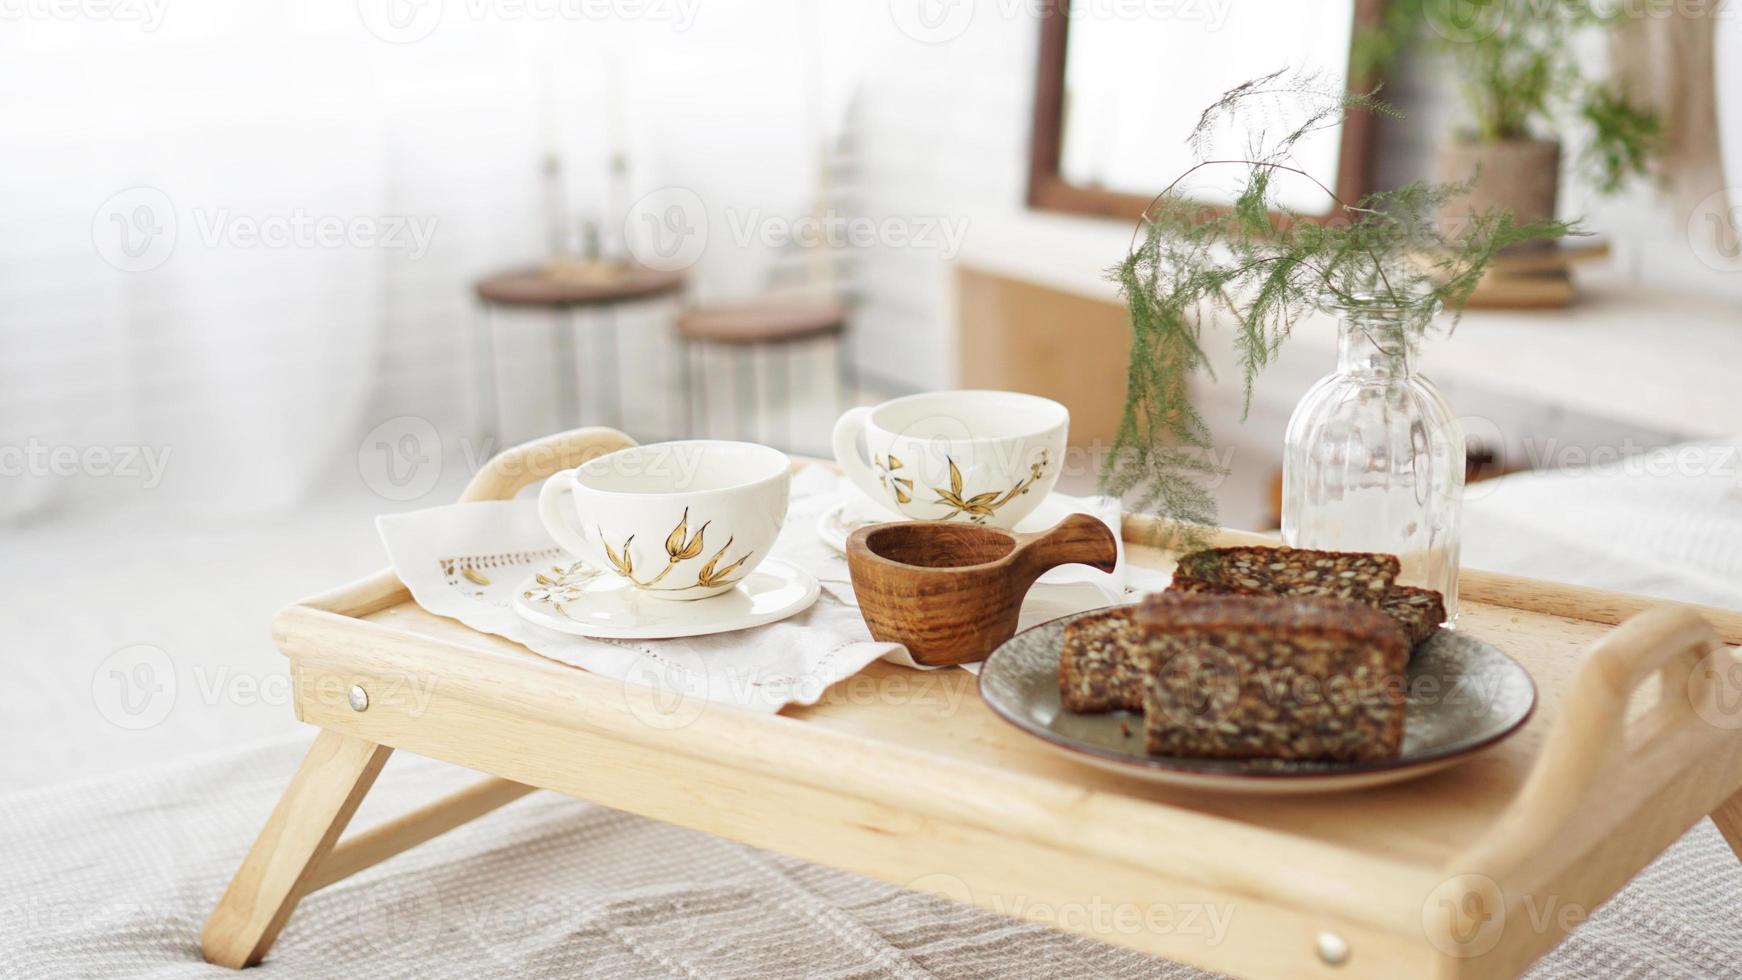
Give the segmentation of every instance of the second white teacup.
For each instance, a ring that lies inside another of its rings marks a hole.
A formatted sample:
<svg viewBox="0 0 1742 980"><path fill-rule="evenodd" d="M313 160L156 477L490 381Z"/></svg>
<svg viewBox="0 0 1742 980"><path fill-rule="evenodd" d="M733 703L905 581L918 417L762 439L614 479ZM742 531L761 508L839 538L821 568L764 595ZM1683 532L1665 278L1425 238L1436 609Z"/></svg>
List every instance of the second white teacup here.
<svg viewBox="0 0 1742 980"><path fill-rule="evenodd" d="M852 409L837 421L833 435L834 455L846 475L873 500L910 519L966 521L1011 529L1043 501L1060 476L1065 456L1069 414L1063 405L1042 397L1006 391L968 390L925 393L895 399L874 407ZM870 459L868 465L857 444L863 434Z"/></svg>
<svg viewBox="0 0 1742 980"><path fill-rule="evenodd" d="M616 451L550 477L539 494L540 516L547 530L563 548L594 567L617 576L648 595L665 599L699 599L725 592L750 573L767 556L784 522L789 496L790 460L778 450L750 443L696 440L650 444Z"/></svg>

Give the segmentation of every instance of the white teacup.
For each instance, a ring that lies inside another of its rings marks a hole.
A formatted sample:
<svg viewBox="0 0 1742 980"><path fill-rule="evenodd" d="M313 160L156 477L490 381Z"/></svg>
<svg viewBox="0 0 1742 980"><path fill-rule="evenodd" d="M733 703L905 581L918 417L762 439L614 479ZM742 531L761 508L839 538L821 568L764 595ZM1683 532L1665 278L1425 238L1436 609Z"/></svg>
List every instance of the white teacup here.
<svg viewBox="0 0 1742 980"><path fill-rule="evenodd" d="M704 598L730 590L767 556L783 524L788 505L791 464L785 454L765 446L738 442L698 440L651 444L620 450L551 476L540 490L539 508L544 527L561 546L590 565L625 580L651 597L683 600Z"/></svg>
<svg viewBox="0 0 1742 980"><path fill-rule="evenodd" d="M1013 392L968 390L925 393L895 399L874 407L853 409L841 416L833 431L835 459L855 485L877 502L910 519L966 521L1009 529L1036 508L1056 484L1064 462L1069 414L1064 406L1046 398ZM863 433L871 459L869 465L861 455L857 441Z"/></svg>

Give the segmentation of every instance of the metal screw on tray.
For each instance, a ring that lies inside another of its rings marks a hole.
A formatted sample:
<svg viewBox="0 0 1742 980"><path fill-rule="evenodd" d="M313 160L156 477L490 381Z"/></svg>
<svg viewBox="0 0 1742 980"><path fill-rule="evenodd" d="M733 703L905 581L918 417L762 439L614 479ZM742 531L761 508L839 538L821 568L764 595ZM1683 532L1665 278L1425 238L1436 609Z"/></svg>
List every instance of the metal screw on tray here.
<svg viewBox="0 0 1742 980"><path fill-rule="evenodd" d="M350 688L348 694L348 703L353 710L359 712L367 711L369 704L369 697L365 689L360 685L353 684Z"/></svg>
<svg viewBox="0 0 1742 980"><path fill-rule="evenodd" d="M1319 933L1316 938L1316 947L1319 958L1326 964L1334 966L1340 966L1347 962L1350 954L1350 949L1346 940L1334 932L1326 931Z"/></svg>

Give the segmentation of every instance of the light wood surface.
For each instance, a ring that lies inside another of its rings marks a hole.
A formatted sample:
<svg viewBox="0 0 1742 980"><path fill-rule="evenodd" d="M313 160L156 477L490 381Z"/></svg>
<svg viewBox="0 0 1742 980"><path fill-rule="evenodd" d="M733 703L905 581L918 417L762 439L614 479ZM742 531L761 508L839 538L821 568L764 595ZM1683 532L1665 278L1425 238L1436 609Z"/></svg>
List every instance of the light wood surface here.
<svg viewBox="0 0 1742 980"><path fill-rule="evenodd" d="M524 488L562 470L573 468L605 454L636 445L634 440L618 430L602 427L590 427L555 434L526 443L498 454L475 474L460 497L461 502L509 499Z"/></svg>
<svg viewBox="0 0 1742 980"><path fill-rule="evenodd" d="M1026 282L965 267L956 276L959 384L963 388L1019 391L1057 400L1070 411L1069 445L1092 449L1110 445L1117 431L1123 405L1130 332L1124 307L1091 300Z"/></svg>
<svg viewBox="0 0 1742 980"><path fill-rule="evenodd" d="M1712 646L1741 632L1733 614L1468 572L1460 627L1505 649L1530 671L1540 690L1539 710L1522 732L1463 765L1413 782L1343 794L1271 800L1172 789L1073 764L1001 722L978 700L971 675L958 671L920 672L880 663L826 691L819 702L765 717L575 670L421 609L381 576L281 612L273 635L292 663L300 718L363 745L390 746L1014 914L1039 918L1043 909L1166 911L1173 927L1120 927L1118 916L1057 918L1055 924L1161 956L1244 976L1515 976L1577 922L1523 914L1546 900L1593 910L1694 822L1713 812L1733 835L1742 780L1742 732L1712 711L1735 702L1736 650ZM1165 571L1173 556L1147 542L1167 540L1165 524L1136 517L1125 522L1126 560ZM622 435L593 431L541 443L557 462ZM1472 894L1500 925L1491 945L1463 926ZM256 852L318 835L269 823ZM536 478L514 462L486 482L505 494ZM372 692L367 712L318 693L354 684ZM1218 939L1182 923L1225 909L1230 923ZM393 694L409 678L434 679L427 702ZM1318 954L1322 942L1347 944L1348 961L1333 965ZM450 820L425 816L406 821L407 839ZM1229 532L1218 543L1263 542L1263 537ZM309 845L282 861L307 870ZM351 853L366 857L398 851L380 843ZM301 772L286 801L310 795Z"/></svg>
<svg viewBox="0 0 1742 980"><path fill-rule="evenodd" d="M1595 262L1609 258L1611 250L1606 242L1572 238L1547 248L1530 248L1516 252L1503 252L1496 258L1466 302L1466 309L1534 310L1563 308L1573 305L1578 296L1572 270L1574 264Z"/></svg>
<svg viewBox="0 0 1742 980"><path fill-rule="evenodd" d="M1044 532L1022 533L964 523L898 522L856 529L848 538L846 550L854 592L866 624L874 639L904 644L917 663L938 666L978 662L1015 633L1024 597L1040 574L1061 564L1082 563L1110 573L1115 567L1119 547L1107 525L1091 515L1075 513Z"/></svg>
<svg viewBox="0 0 1742 980"><path fill-rule="evenodd" d="M302 896L314 887L317 868L338 839L393 750L378 743L328 730L320 733L204 927L201 938L203 956L211 963L237 968L255 964L265 955Z"/></svg>

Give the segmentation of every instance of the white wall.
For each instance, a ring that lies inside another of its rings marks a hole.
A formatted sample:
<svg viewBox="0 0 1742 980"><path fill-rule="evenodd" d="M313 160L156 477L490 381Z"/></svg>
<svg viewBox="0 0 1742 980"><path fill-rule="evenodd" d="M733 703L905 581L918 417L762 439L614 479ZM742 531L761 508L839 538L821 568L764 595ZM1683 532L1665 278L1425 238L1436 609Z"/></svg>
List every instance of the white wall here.
<svg viewBox="0 0 1742 980"><path fill-rule="evenodd" d="M1021 3L1021 16L1004 16L1005 2L964 2L955 6L972 12L959 36L949 27L933 42L924 31L903 32L915 3L868 4L865 34L873 51L859 91L862 111L849 131L860 160L860 210L868 214L965 223L968 240L978 243L995 234L982 223L1020 208L1024 195L1038 23ZM955 374L954 323L948 268L953 256L937 249L880 247L858 256L863 290L856 351L864 371L898 389L947 386Z"/></svg>

